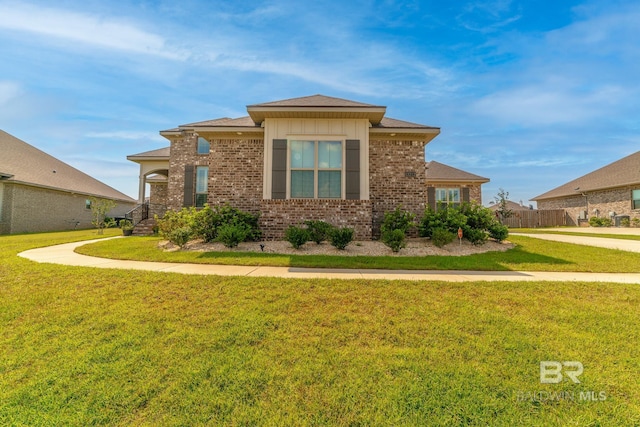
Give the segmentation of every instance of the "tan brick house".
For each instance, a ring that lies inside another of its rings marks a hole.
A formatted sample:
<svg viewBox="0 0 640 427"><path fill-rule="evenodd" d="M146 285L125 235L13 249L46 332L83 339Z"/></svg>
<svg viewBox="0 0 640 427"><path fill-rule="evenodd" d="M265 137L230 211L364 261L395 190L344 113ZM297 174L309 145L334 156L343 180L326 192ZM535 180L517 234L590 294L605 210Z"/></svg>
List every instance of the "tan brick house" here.
<svg viewBox="0 0 640 427"><path fill-rule="evenodd" d="M0 234L9 234L31 232L57 231L92 227L91 197L115 201L116 207L108 214L113 217L122 217L136 205L135 200L105 184L4 131L0 131Z"/></svg>
<svg viewBox="0 0 640 427"><path fill-rule="evenodd" d="M436 161L429 161L426 165L426 175L427 197L428 204L432 209L436 209L438 205L444 203L450 206L459 206L461 202L471 202L482 203L482 192L481 188L482 184L489 182L489 178L482 177L453 167Z"/></svg>
<svg viewBox="0 0 640 427"><path fill-rule="evenodd" d="M557 209L564 209L567 214L568 222L573 225L585 222L591 217L613 217L628 216L632 219L640 217L640 151L630 155L533 198L540 210Z"/></svg>
<svg viewBox="0 0 640 427"><path fill-rule="evenodd" d="M427 204L427 165L425 161L425 146L440 133L440 128L407 122L386 117L386 107L319 95L246 106L249 116L238 118L223 118L187 124L159 133L170 141L170 148L127 156L140 165L140 202L145 200L145 189L149 176L154 176L150 199L173 210L188 206L219 205L226 203L249 212L260 214L260 224L266 239L281 238L287 226L309 219L321 219L338 226L354 227L357 240L376 236L384 213L399 205L421 216ZM479 184L485 179L478 176L477 189L460 190L461 197L480 197Z"/></svg>

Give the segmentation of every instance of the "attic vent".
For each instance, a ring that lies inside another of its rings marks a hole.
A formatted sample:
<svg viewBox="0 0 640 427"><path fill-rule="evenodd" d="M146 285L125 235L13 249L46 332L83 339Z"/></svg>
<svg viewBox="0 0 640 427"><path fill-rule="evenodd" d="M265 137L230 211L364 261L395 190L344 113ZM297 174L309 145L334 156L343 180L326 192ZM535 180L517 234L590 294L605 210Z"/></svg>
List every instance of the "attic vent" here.
<svg viewBox="0 0 640 427"><path fill-rule="evenodd" d="M405 177L408 178L416 178L416 176L417 176L415 171L405 171Z"/></svg>

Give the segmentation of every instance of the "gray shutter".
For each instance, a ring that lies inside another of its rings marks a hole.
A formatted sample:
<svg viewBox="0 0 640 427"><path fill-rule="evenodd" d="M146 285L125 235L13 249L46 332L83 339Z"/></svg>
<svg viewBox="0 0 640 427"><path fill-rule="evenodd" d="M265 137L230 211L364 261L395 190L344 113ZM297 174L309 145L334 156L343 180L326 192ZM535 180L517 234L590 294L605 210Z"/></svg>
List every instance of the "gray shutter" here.
<svg viewBox="0 0 640 427"><path fill-rule="evenodd" d="M467 203L470 202L470 192L469 188L465 187L463 187L462 190L462 201Z"/></svg>
<svg viewBox="0 0 640 427"><path fill-rule="evenodd" d="M184 174L184 192L183 207L190 207L194 205L194 177L194 165L185 165Z"/></svg>
<svg viewBox="0 0 640 427"><path fill-rule="evenodd" d="M272 188L271 199L286 199L286 175L287 153L287 139L273 139L272 164Z"/></svg>
<svg viewBox="0 0 640 427"><path fill-rule="evenodd" d="M345 195L346 199L360 199L360 140L346 140L346 151L345 170L346 174L345 183L346 193Z"/></svg>
<svg viewBox="0 0 640 427"><path fill-rule="evenodd" d="M428 187L427 189L427 193L428 205L431 209L435 211L436 209L436 196L435 198L436 188L434 187Z"/></svg>

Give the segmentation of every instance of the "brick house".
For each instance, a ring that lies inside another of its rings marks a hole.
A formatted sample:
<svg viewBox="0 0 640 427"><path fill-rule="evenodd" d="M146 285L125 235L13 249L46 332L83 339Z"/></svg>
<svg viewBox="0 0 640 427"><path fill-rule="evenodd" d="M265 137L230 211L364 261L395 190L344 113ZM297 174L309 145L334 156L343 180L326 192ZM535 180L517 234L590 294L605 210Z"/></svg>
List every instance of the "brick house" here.
<svg viewBox="0 0 640 427"><path fill-rule="evenodd" d="M559 209L565 210L569 224L576 225L586 221L591 217L605 217L628 216L632 218L640 218L640 151L630 155L533 198L540 210Z"/></svg>
<svg viewBox="0 0 640 427"><path fill-rule="evenodd" d="M113 217L123 216L136 205L135 200L44 152L5 132L0 130L0 234L70 230L77 228L91 228L92 215L90 203L90 197L113 200L117 206L108 214Z"/></svg>
<svg viewBox="0 0 640 427"><path fill-rule="evenodd" d="M310 96L247 106L248 116L239 118L223 118L187 124L159 133L170 141L170 147L126 157L140 164L140 202L144 202L147 177L160 175L166 177L150 183L150 202L174 210L190 206L201 207L206 203L213 207L225 203L260 216L260 225L267 240L281 238L288 226L309 219L321 219L338 226L354 227L356 239L369 239L379 234L379 227L384 214L399 205L421 217L427 203L429 190L426 184L428 173L424 147L439 134L441 129L385 117L386 107L319 95ZM459 191L459 197L480 197L479 186L483 177L466 190Z"/></svg>
<svg viewBox="0 0 640 427"><path fill-rule="evenodd" d="M489 182L488 178L473 174L436 161L429 161L426 165L426 175L427 197L428 204L432 209L436 209L441 203L445 203L449 205L456 206L463 202L471 202L482 203L482 192L481 188L482 184Z"/></svg>

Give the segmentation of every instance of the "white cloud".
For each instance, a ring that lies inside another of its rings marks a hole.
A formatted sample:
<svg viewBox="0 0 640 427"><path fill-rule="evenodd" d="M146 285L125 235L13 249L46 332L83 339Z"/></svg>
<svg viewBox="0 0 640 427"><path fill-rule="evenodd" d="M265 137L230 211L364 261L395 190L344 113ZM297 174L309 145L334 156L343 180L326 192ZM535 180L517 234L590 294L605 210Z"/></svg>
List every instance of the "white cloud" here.
<svg viewBox="0 0 640 427"><path fill-rule="evenodd" d="M185 53L167 46L166 41L162 36L146 31L129 22L113 18L84 13L75 12L20 3L0 4L0 28L10 30L34 33L42 36L82 43L107 49L157 56L181 61L187 57Z"/></svg>
<svg viewBox="0 0 640 427"><path fill-rule="evenodd" d="M20 85L14 82L6 81L0 81L0 107L8 108L9 104L14 100L20 95L21 91Z"/></svg>
<svg viewBox="0 0 640 427"><path fill-rule="evenodd" d="M157 133L137 131L115 131L111 132L90 132L84 135L88 138L105 139L130 140L155 140L162 139Z"/></svg>

